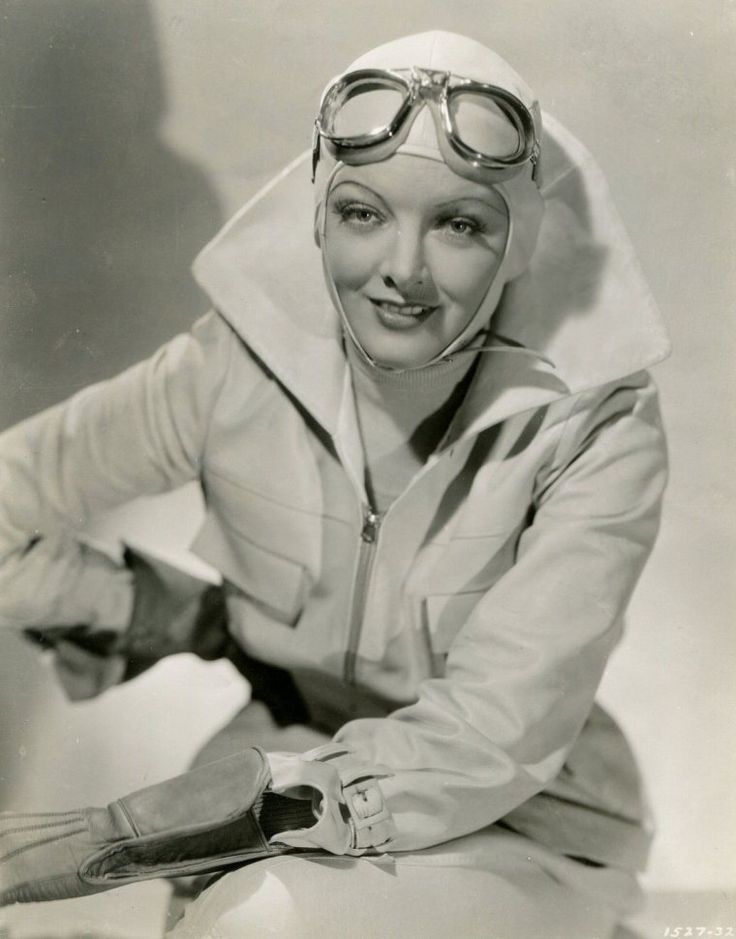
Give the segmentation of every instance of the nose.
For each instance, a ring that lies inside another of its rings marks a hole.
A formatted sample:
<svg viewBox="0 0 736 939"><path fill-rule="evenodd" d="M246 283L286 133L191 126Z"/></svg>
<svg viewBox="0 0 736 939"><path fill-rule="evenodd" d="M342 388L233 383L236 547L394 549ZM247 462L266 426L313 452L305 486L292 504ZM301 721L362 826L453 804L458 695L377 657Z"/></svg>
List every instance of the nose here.
<svg viewBox="0 0 736 939"><path fill-rule="evenodd" d="M428 268L422 234L418 227L405 225L397 231L381 264L380 273L386 286L396 290L404 296L415 296L420 289L426 291L431 278Z"/></svg>

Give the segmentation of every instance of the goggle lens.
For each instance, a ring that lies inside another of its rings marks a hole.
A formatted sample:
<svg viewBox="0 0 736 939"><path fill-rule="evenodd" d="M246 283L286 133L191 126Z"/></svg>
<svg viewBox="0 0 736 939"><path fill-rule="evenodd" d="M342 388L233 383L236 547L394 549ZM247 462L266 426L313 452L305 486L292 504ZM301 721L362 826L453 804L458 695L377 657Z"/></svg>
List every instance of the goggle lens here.
<svg viewBox="0 0 736 939"><path fill-rule="evenodd" d="M458 91L449 97L448 108L455 135L460 142L472 151L490 159L502 160L510 160L518 156L523 152L525 144L517 127L498 103L486 93Z"/></svg>
<svg viewBox="0 0 736 939"><path fill-rule="evenodd" d="M374 136L383 132L393 123L406 99L406 93L394 84L377 80L366 80L349 86L326 103L323 115L323 129L328 135L348 140Z"/></svg>

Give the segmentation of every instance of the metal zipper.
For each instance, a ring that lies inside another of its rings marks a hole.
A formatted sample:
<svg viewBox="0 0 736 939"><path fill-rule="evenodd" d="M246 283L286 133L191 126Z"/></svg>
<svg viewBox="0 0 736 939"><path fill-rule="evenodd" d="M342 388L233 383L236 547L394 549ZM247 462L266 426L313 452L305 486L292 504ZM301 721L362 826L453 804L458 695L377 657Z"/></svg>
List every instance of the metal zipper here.
<svg viewBox="0 0 736 939"><path fill-rule="evenodd" d="M344 664L343 677L346 684L355 685L357 651L361 634L369 583L375 555L378 533L382 517L369 506L364 512L352 596L350 612L350 628Z"/></svg>

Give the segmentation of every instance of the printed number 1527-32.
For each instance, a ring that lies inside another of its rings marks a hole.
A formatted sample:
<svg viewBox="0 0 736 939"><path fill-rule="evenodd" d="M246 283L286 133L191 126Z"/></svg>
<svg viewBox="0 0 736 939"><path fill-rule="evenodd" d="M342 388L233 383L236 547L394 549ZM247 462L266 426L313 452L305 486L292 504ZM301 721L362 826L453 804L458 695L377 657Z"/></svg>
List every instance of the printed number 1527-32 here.
<svg viewBox="0 0 736 939"><path fill-rule="evenodd" d="M733 926L719 926L715 927L697 926L667 926L664 931L663 935L669 939L686 939L686 937L736 937L736 931Z"/></svg>

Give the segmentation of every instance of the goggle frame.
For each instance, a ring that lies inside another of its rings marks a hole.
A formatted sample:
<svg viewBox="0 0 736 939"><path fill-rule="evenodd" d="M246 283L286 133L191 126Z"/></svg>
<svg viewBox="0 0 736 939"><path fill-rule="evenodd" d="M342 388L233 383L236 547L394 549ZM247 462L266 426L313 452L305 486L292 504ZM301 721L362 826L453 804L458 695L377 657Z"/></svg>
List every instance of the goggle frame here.
<svg viewBox="0 0 736 939"><path fill-rule="evenodd" d="M435 122L440 149L447 163L460 174L484 181L501 182L517 174L528 163L532 163L532 179L536 179L540 148L532 113L516 95L501 87L464 78L445 71L414 67L400 70L360 69L339 77L324 92L314 127L312 173L314 179L319 158L321 140L325 141L333 157L349 165L360 165L385 159L396 151L406 137L419 111L426 103ZM455 125L451 111L452 98L461 94L476 94L489 96L517 132L520 142L515 152L506 156L485 154L474 149L463 141ZM396 90L402 94L402 101L390 122L365 134L345 136L334 133L334 118L342 106L358 93L360 88L374 82L377 88ZM456 157L463 163L452 166Z"/></svg>

